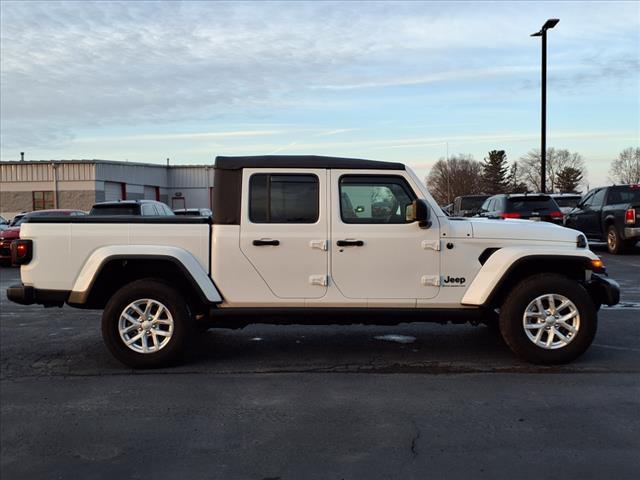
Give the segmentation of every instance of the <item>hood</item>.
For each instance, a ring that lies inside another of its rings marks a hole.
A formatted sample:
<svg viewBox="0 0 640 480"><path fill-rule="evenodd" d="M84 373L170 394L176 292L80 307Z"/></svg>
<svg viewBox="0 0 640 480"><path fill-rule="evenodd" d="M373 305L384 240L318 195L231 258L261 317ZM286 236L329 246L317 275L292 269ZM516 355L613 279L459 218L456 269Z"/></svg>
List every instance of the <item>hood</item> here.
<svg viewBox="0 0 640 480"><path fill-rule="evenodd" d="M526 220L512 219L499 220L479 218L472 218L470 221L472 225L473 233L473 238L488 239L508 239L541 241L556 242L570 242L575 244L577 237L580 232L548 222L538 222Z"/></svg>
<svg viewBox="0 0 640 480"><path fill-rule="evenodd" d="M0 239L14 239L19 238L20 231L20 227L11 227L4 230L0 231Z"/></svg>

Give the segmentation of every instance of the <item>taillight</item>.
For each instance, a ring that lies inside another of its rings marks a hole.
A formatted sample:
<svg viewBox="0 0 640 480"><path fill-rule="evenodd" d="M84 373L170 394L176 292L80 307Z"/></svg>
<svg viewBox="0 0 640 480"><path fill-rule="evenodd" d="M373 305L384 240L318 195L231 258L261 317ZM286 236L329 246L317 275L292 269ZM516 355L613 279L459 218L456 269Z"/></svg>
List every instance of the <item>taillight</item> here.
<svg viewBox="0 0 640 480"><path fill-rule="evenodd" d="M628 224L635 224L636 220L636 213L634 208L630 208L626 210L625 215L625 223Z"/></svg>
<svg viewBox="0 0 640 480"><path fill-rule="evenodd" d="M12 242L10 249L11 249L11 253L12 263L16 265L23 265L28 263L31 261L33 254L33 244L31 240L20 239Z"/></svg>
<svg viewBox="0 0 640 480"><path fill-rule="evenodd" d="M562 218L563 216L562 212L560 211L553 211L550 213L550 217L555 218Z"/></svg>
<svg viewBox="0 0 640 480"><path fill-rule="evenodd" d="M502 219L515 218L519 218L521 217L520 213L516 212L504 212L500 215Z"/></svg>

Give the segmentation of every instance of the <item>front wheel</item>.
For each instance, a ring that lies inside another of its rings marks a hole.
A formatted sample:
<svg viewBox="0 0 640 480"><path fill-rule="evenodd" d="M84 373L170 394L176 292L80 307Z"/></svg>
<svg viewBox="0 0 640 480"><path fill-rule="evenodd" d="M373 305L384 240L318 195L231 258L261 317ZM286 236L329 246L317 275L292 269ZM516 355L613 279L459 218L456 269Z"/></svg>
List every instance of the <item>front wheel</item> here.
<svg viewBox="0 0 640 480"><path fill-rule="evenodd" d="M509 295L500 309L500 331L506 343L516 355L530 362L540 364L558 364L570 362L581 355L591 345L597 329L597 316L596 307L584 287L574 280L555 274L541 274L527 278L518 284Z"/></svg>
<svg viewBox="0 0 640 480"><path fill-rule="evenodd" d="M191 336L193 326L186 303L178 291L161 281L153 279L143 279L129 283L116 292L106 306L102 319L102 335L107 346L116 359L128 366L135 368L155 368L171 364L183 353Z"/></svg>

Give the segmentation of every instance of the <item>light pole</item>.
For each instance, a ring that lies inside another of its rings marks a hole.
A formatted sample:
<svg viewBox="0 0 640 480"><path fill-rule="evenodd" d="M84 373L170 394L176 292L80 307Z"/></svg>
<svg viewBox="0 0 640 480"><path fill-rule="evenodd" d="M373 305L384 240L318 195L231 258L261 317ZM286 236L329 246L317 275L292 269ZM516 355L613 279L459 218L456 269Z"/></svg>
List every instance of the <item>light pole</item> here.
<svg viewBox="0 0 640 480"><path fill-rule="evenodd" d="M559 19L548 19L544 24L539 32L533 33L531 37L542 37L542 66L541 83L542 87L541 102L541 193L546 193L546 70L547 34L547 30L552 29L559 21Z"/></svg>

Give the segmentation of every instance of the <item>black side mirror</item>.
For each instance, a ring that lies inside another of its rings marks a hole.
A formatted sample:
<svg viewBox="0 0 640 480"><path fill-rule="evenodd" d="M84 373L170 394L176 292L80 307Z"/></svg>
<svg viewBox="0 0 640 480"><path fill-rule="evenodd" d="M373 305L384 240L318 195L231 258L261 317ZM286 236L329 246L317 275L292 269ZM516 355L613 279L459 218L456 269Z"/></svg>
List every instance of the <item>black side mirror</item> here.
<svg viewBox="0 0 640 480"><path fill-rule="evenodd" d="M406 221L411 222L418 221L419 227L422 228L428 228L431 226L431 222L429 221L430 211L428 204L422 199L417 199L412 202L412 204L407 206L406 213Z"/></svg>

